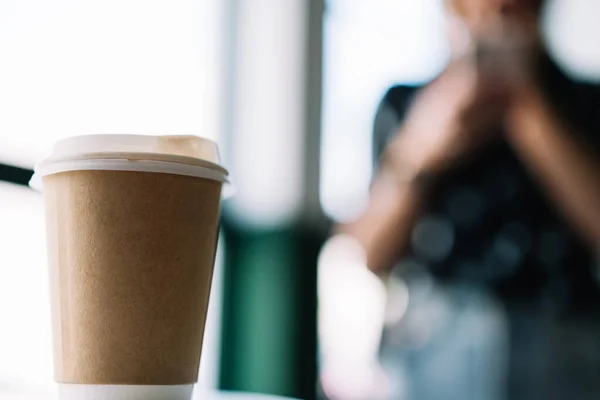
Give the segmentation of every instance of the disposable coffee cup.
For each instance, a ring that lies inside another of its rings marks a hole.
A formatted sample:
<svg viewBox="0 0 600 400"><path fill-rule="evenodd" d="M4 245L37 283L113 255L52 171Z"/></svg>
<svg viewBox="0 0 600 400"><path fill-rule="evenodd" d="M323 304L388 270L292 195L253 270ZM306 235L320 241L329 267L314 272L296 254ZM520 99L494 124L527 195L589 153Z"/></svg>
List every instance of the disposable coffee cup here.
<svg viewBox="0 0 600 400"><path fill-rule="evenodd" d="M31 185L44 193L51 292L55 379L59 385L59 400L190 400L197 379L217 242L221 195L229 173L221 166L217 145L208 140L192 136L91 135L71 138L58 142L50 155L36 166Z"/></svg>

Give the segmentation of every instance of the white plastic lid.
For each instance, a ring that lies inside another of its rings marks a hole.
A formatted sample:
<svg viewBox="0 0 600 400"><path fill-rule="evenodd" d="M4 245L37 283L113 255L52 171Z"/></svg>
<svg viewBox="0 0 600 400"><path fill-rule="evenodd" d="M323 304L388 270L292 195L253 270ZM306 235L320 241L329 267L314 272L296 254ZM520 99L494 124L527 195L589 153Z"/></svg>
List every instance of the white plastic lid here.
<svg viewBox="0 0 600 400"><path fill-rule="evenodd" d="M54 145L51 155L42 161L40 165L56 160L71 159L85 159L112 154L117 156L124 154L153 155L167 161L172 160L172 156L190 158L214 164L220 167L221 160L217 144L211 140L191 135L173 135L159 136L124 134L100 134L71 137L61 140Z"/></svg>
<svg viewBox="0 0 600 400"><path fill-rule="evenodd" d="M102 134L71 137L60 141L55 144L50 155L37 164L30 185L37 190L42 190L42 177L48 175L69 171L82 170L117 170L167 173L199 177L228 183L228 171L222 166L217 144L210 140L190 135L157 136L122 134Z"/></svg>

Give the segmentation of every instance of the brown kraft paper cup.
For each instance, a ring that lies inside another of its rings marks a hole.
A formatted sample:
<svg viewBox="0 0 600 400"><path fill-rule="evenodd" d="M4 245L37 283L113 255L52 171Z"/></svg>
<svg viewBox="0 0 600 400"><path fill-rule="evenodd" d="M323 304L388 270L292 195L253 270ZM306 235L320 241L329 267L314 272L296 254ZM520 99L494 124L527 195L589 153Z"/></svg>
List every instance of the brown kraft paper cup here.
<svg viewBox="0 0 600 400"><path fill-rule="evenodd" d="M178 385L195 383L197 378L217 240L222 181L164 173L127 171L80 170L52 174L43 177L47 225L54 346L55 378L58 383L137 385Z"/></svg>

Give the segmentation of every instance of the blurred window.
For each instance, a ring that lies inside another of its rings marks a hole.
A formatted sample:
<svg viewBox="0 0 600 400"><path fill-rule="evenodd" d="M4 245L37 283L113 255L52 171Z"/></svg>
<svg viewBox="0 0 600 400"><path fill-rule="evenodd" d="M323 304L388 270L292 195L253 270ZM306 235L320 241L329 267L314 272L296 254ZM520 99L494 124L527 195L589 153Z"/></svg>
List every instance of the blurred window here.
<svg viewBox="0 0 600 400"><path fill-rule="evenodd" d="M372 172L371 136L373 119L377 106L388 88L395 84L421 84L435 77L444 67L449 60L442 0L371 0L328 0L324 32L324 81L323 132L321 154L322 163L320 189L321 205L329 217L337 221L348 221L357 215L365 204ZM566 71L580 79L600 81L600 48L593 43L600 30L595 18L600 10L600 2L585 0L549 0L544 22L546 35L552 53Z"/></svg>
<svg viewBox="0 0 600 400"><path fill-rule="evenodd" d="M304 192L304 136L306 132L305 119L306 73L307 63L306 56L308 20L306 0L238 0L235 22L236 30L231 93L232 93L229 157L236 194L231 200L229 209L237 222L249 227L264 229L285 226L297 219L301 211Z"/></svg>
<svg viewBox="0 0 600 400"><path fill-rule="evenodd" d="M600 27L597 22L597 17L600 12L600 2L585 0L548 0L548 5L544 23L546 35L551 52L565 71L580 79L590 81L600 81L600 48L595 41L600 33Z"/></svg>
<svg viewBox="0 0 600 400"><path fill-rule="evenodd" d="M342 221L350 219L358 213L366 200L368 185L371 178L371 141L372 121L377 107L385 91L395 83L416 84L432 79L444 66L448 57L442 13L441 1L433 0L418 1L410 0L330 0L327 4L324 32L324 91L321 183L320 188L321 204L327 215L335 220Z"/></svg>
<svg viewBox="0 0 600 400"><path fill-rule="evenodd" d="M15 390L25 387L35 390L44 390L50 381L52 370L48 279L47 278L43 210L41 196L26 187L0 182L0 314L2 318L2 328L0 332L0 398L4 390Z"/></svg>
<svg viewBox="0 0 600 400"><path fill-rule="evenodd" d="M74 0L5 0L0 3L0 117L0 159L31 166L55 139L76 134L99 133L197 133L210 138L217 138L217 112L220 76L219 53L221 48L219 38L223 2L216 0L175 0L171 1L109 0L98 2L82 2Z"/></svg>

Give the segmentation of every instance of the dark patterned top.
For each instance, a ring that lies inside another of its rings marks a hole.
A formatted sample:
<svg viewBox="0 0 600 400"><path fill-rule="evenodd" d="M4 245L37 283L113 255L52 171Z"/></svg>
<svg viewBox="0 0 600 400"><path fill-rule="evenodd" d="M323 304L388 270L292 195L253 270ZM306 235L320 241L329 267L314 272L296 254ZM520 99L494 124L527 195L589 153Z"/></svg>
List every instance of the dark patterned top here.
<svg viewBox="0 0 600 400"><path fill-rule="evenodd" d="M502 301L517 302L533 300L550 303L554 309L571 312L586 309L598 309L600 302L595 251L585 246L582 240L570 227L547 197L538 181L531 176L506 142L499 140L444 178L432 192L427 210L413 228L408 257L427 267L440 280L462 281L491 288ZM540 85L557 114L572 127L572 131L579 141L595 151L600 150L600 87L572 81L547 57L538 74ZM379 158L386 144L396 131L419 87L394 86L385 95L375 119L374 132L375 159Z"/></svg>

